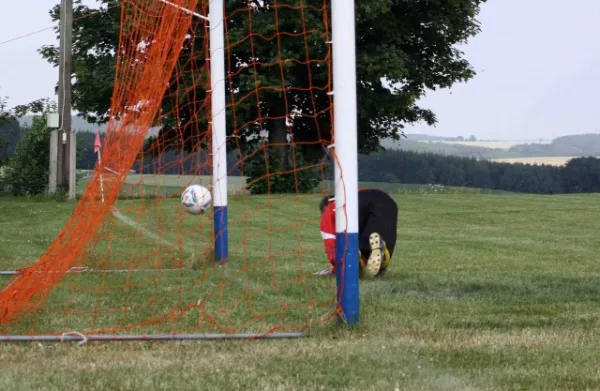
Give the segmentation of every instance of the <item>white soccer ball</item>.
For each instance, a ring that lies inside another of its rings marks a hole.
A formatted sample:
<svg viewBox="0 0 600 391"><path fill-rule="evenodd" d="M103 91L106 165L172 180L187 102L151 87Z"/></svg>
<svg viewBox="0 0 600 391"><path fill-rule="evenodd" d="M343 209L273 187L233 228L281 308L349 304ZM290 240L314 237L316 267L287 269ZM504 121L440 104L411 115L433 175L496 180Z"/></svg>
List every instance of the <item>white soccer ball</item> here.
<svg viewBox="0 0 600 391"><path fill-rule="evenodd" d="M211 206L212 202L212 197L210 191L206 187L199 185L189 185L183 192L181 196L181 203L186 211L191 214L196 215L202 214Z"/></svg>

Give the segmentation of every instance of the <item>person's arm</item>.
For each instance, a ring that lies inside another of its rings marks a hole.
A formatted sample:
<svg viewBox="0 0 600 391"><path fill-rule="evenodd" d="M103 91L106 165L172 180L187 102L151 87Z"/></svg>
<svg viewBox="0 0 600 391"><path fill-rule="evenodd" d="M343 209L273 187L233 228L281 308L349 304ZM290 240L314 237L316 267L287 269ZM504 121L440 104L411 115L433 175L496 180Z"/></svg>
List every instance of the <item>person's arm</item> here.
<svg viewBox="0 0 600 391"><path fill-rule="evenodd" d="M320 227L321 233L324 243L325 251L328 259L335 269L336 238L335 225L335 208L333 203L328 205L321 218L321 223Z"/></svg>

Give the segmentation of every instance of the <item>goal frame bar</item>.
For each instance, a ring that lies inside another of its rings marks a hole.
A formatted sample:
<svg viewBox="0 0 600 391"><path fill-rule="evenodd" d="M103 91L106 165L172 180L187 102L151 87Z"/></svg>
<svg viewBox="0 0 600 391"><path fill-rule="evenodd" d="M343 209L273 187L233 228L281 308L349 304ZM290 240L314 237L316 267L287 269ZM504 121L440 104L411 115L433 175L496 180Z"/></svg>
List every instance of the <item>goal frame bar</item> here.
<svg viewBox="0 0 600 391"><path fill-rule="evenodd" d="M342 320L349 325L356 325L359 321L359 251L358 190L357 109L355 36L355 0L331 0L332 18L332 45L334 108L334 144L336 225L336 264L337 298L341 310Z"/></svg>
<svg viewBox="0 0 600 391"><path fill-rule="evenodd" d="M0 342L77 342L81 344L88 342L127 341L160 341L183 340L224 340L247 339L283 339L304 338L308 335L298 332L283 332L263 334L242 333L236 334L214 334L208 333L186 334L93 334L87 335L77 332L72 332L59 335L26 335L4 336L0 335Z"/></svg>

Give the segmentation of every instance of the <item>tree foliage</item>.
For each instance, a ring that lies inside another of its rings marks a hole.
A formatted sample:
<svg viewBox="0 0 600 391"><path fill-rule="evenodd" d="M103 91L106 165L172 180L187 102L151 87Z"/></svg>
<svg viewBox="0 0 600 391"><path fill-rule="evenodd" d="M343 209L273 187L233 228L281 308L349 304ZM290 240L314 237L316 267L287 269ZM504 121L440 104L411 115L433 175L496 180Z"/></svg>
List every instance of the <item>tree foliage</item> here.
<svg viewBox="0 0 600 391"><path fill-rule="evenodd" d="M8 104L7 103L8 97L4 96L0 96L0 125L2 125L14 119L14 117L7 109Z"/></svg>
<svg viewBox="0 0 600 391"><path fill-rule="evenodd" d="M18 132L19 128L18 123L13 113L8 110L8 97L4 96L0 96L0 167L12 151L11 150L11 142L15 137L15 131Z"/></svg>
<svg viewBox="0 0 600 391"><path fill-rule="evenodd" d="M33 117L32 127L23 129L23 135L16 146L15 150L8 163L4 168L0 180L0 193L9 194L15 196L27 196L40 195L45 193L48 185L49 167L48 163L49 161L50 130L46 127L46 115L44 112L42 115Z"/></svg>
<svg viewBox="0 0 600 391"><path fill-rule="evenodd" d="M563 170L563 178L565 191L569 193L596 193L600 192L600 159L595 157L584 157L580 158L572 159L568 162Z"/></svg>
<svg viewBox="0 0 600 391"><path fill-rule="evenodd" d="M81 0L74 0L73 16L74 20L72 33L73 41L72 71L75 79L72 85L72 108L78 111L91 123L104 123L108 121L108 115L115 76L115 68L116 62L115 53L118 43L121 12L120 6L121 0L99 1L103 6L101 10L83 5ZM56 67L59 65L59 47L55 45L45 45L40 48L39 52L43 58ZM55 31L59 39L58 22L60 18L60 4L56 4L49 12L52 20L57 23ZM58 83L55 88L58 92Z"/></svg>
<svg viewBox="0 0 600 391"><path fill-rule="evenodd" d="M47 98L35 100L27 104L16 106L13 110L14 119L30 113L34 114L31 127L25 127L22 131L15 148L6 166L4 166L0 175L0 193L8 194L16 196L25 196L40 195L46 192L49 176L50 137L51 133L47 126L47 114L56 111L56 103Z"/></svg>
<svg viewBox="0 0 600 391"><path fill-rule="evenodd" d="M6 118L0 121L0 166L6 163L12 154L17 143L20 137L21 128L19 123L16 118Z"/></svg>

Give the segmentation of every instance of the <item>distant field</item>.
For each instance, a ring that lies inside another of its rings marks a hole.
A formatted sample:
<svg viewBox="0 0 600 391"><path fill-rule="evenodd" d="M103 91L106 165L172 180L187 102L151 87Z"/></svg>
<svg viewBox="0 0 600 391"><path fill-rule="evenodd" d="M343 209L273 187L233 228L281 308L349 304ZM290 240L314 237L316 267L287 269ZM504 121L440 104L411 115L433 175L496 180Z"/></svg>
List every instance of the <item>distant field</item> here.
<svg viewBox="0 0 600 391"><path fill-rule="evenodd" d="M180 193L183 188L192 183L208 186L211 184L211 176L175 175L155 175L129 174L122 185L121 194L128 197L161 196L172 196ZM386 183L378 182L360 182L359 186L363 188L380 188L391 194L505 194L508 192L498 190L423 184ZM230 176L227 180L229 194L244 194L245 177ZM332 181L326 180L314 192L322 192L326 190L333 191L334 187ZM89 177L78 180L78 193L83 194Z"/></svg>
<svg viewBox="0 0 600 391"><path fill-rule="evenodd" d="M552 156L550 157L529 157L513 158L491 159L495 162L518 163L531 164L540 165L544 164L545 165L562 166L566 164L569 160L575 158L571 156Z"/></svg>
<svg viewBox="0 0 600 391"><path fill-rule="evenodd" d="M169 196L180 193L182 189L191 184L199 184L207 187L211 185L211 176L179 175L165 175L161 174L157 175L145 174L128 174L124 181L121 190L121 195L132 196L148 196L165 195ZM227 180L228 193L233 194L243 192L245 181L245 177L238 177L230 176ZM92 174L91 172L83 173L83 175L88 174L80 179L77 184L79 194L83 194L86 186Z"/></svg>
<svg viewBox="0 0 600 391"><path fill-rule="evenodd" d="M211 186L211 176L179 175L155 175L129 174L124 182L131 185L140 185L156 187L160 187L176 189L177 191L193 183L207 186ZM230 193L241 192L245 185L245 177L228 176L227 179L228 190Z"/></svg>
<svg viewBox="0 0 600 391"><path fill-rule="evenodd" d="M549 141L526 141L528 142L520 141L435 141L437 142L449 144L455 144L468 146L489 148L494 149L508 149L514 146L528 143L531 144L546 144L551 142Z"/></svg>

